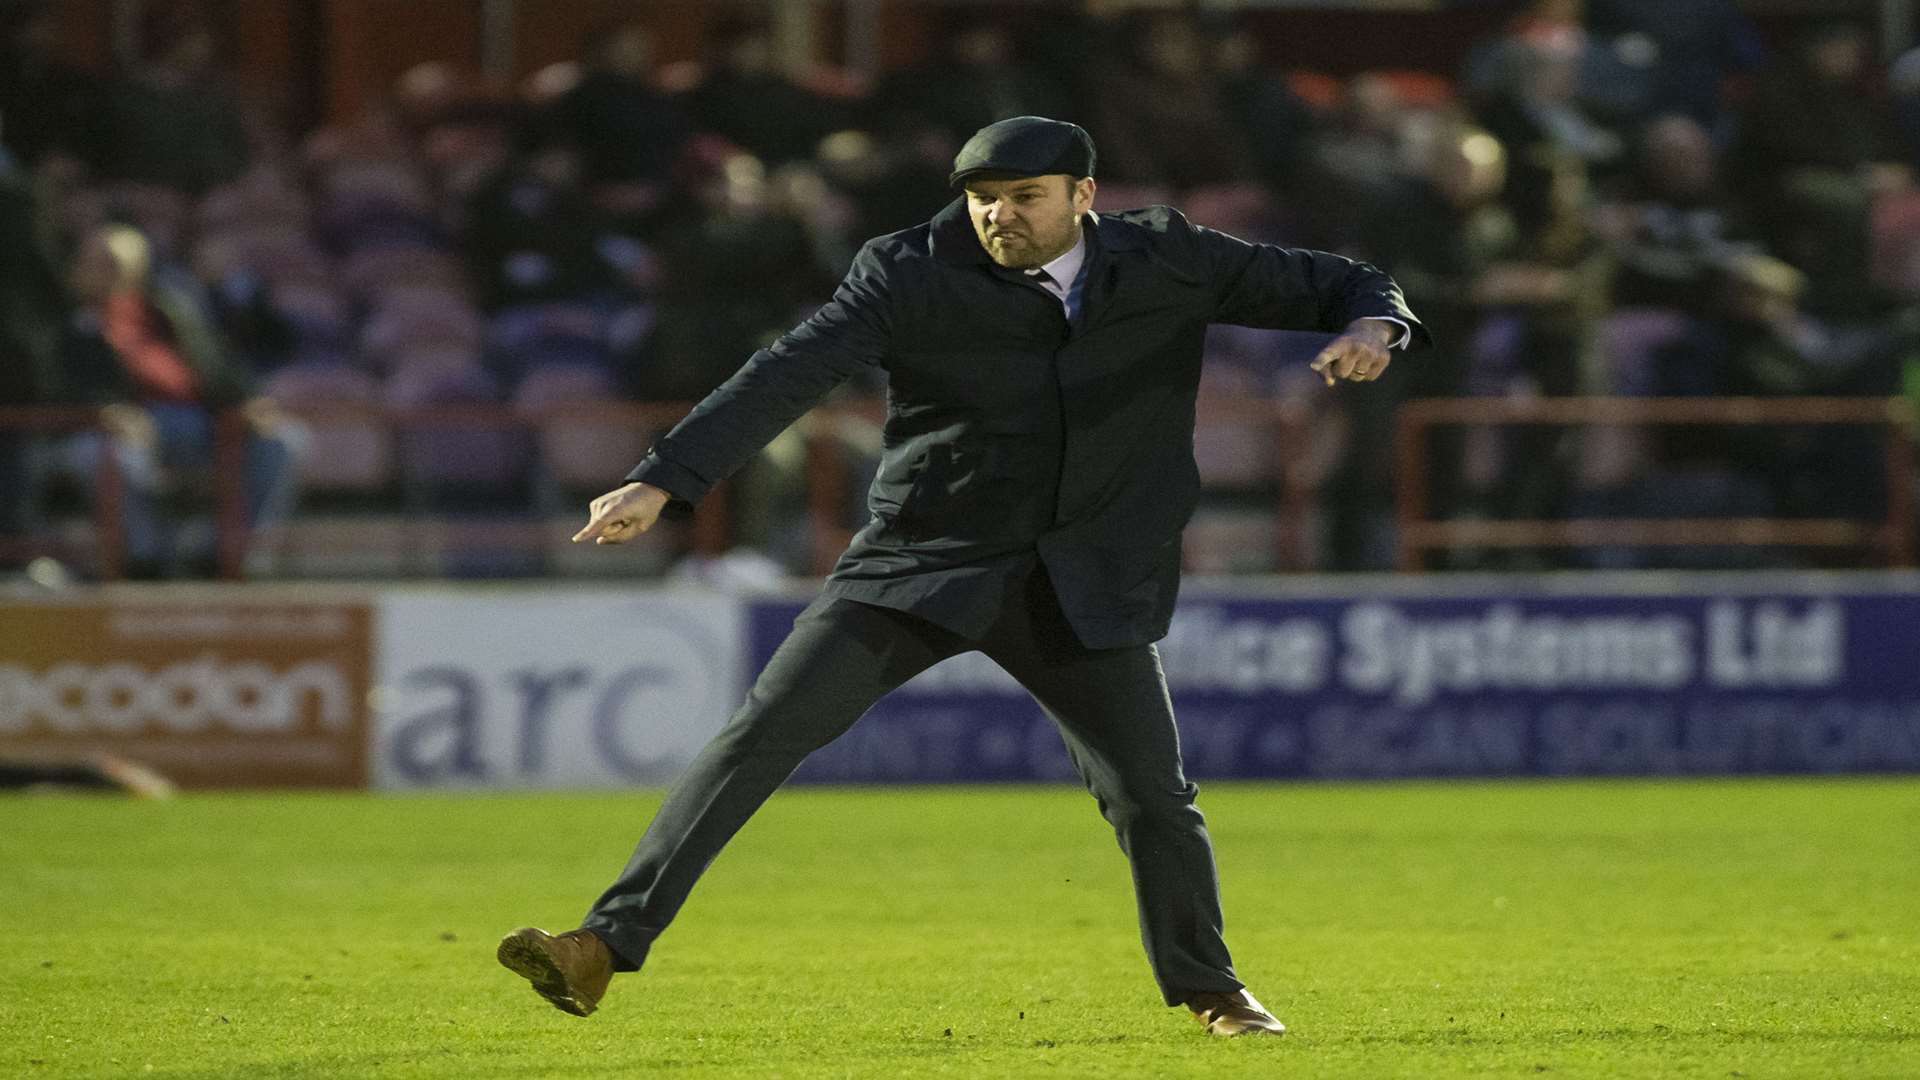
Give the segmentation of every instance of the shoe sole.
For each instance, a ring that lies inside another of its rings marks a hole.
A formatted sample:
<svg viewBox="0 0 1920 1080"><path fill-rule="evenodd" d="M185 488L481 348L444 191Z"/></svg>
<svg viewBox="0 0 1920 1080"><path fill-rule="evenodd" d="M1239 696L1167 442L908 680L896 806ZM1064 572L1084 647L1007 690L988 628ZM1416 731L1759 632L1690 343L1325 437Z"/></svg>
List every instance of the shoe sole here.
<svg viewBox="0 0 1920 1080"><path fill-rule="evenodd" d="M1239 1038L1260 1035L1276 1037L1284 1035L1286 1030L1283 1026L1278 1028L1261 1025L1251 1025L1240 1027L1233 1027L1214 1023L1207 1026L1207 1034L1220 1038Z"/></svg>
<svg viewBox="0 0 1920 1080"><path fill-rule="evenodd" d="M569 985L537 931L517 930L503 938L497 949L497 959L504 967L529 981L536 993L560 1010L575 1016L586 1017L595 1011L597 1005L579 996Z"/></svg>

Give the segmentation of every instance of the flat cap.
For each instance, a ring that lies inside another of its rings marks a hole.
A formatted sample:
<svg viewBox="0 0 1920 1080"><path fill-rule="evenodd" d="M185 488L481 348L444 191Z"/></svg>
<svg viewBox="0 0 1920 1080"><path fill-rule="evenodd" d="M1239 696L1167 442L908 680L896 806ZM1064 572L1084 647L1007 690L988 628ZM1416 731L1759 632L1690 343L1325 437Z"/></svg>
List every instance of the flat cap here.
<svg viewBox="0 0 1920 1080"><path fill-rule="evenodd" d="M958 152L948 183L956 189L974 177L1005 179L1056 174L1065 174L1075 178L1094 175L1095 153L1092 137L1077 124L1035 116L1021 116L998 121L977 131Z"/></svg>

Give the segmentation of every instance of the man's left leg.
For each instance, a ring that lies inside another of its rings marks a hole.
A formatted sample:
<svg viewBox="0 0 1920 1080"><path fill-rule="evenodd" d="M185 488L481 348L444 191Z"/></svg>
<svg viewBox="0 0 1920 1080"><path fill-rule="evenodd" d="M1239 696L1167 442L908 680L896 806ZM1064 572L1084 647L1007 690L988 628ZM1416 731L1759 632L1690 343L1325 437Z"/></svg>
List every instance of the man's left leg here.
<svg viewBox="0 0 1920 1080"><path fill-rule="evenodd" d="M1198 789L1184 777L1172 707L1157 652L1150 646L1102 650L1084 649L1068 627L1044 570L1036 567L1023 604L1011 604L983 650L1032 693L1060 729L1073 760L1131 864L1143 941L1153 973L1167 1005L1187 1005L1215 1034L1284 1030L1246 992L1236 975L1223 937L1216 871L1204 819L1194 803Z"/></svg>
<svg viewBox="0 0 1920 1080"><path fill-rule="evenodd" d="M1041 566L1025 584L1025 603L1011 603L982 650L1025 686L1060 730L1072 758L1133 868L1133 888L1140 912L1140 937L1166 1005L1184 1005L1214 1035L1281 1034L1285 1029L1238 980L1220 928L1219 889L1206 822L1193 802L1198 791L1181 770L1181 747L1158 651L1150 646L1093 651L1080 645Z"/></svg>

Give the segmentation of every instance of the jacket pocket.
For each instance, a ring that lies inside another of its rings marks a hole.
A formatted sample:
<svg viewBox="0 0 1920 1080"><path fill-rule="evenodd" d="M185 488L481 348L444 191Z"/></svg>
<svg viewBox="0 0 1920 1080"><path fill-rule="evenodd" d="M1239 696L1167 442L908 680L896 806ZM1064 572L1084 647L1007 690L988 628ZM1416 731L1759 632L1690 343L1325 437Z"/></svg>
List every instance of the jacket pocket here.
<svg viewBox="0 0 1920 1080"><path fill-rule="evenodd" d="M968 540L1004 539L1026 531L1032 502L1043 478L1033 456L1036 440L1030 436L993 435L930 447L919 471L909 470L911 481L894 522L897 533L913 541L949 538Z"/></svg>

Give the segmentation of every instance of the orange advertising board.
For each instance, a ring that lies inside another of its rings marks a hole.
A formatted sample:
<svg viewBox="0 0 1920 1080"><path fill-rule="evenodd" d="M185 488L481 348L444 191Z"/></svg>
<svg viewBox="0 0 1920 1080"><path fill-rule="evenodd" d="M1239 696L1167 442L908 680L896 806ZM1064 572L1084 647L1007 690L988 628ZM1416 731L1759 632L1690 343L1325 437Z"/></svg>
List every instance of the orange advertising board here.
<svg viewBox="0 0 1920 1080"><path fill-rule="evenodd" d="M103 750L148 765L183 787L362 787L366 784L372 615L368 604L190 602L175 601L0 604L0 760L77 760Z"/></svg>

